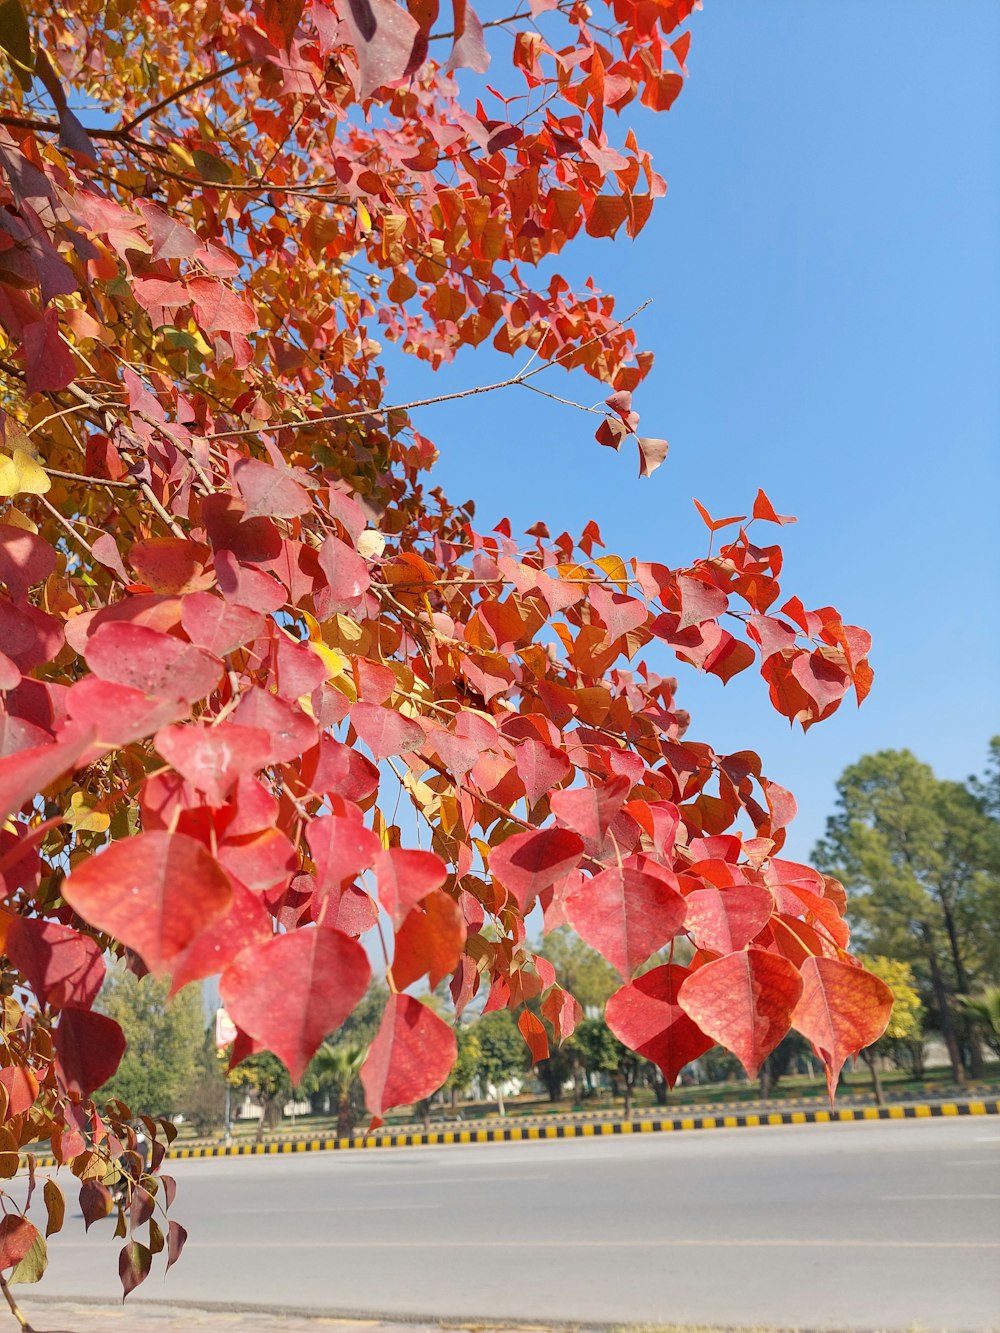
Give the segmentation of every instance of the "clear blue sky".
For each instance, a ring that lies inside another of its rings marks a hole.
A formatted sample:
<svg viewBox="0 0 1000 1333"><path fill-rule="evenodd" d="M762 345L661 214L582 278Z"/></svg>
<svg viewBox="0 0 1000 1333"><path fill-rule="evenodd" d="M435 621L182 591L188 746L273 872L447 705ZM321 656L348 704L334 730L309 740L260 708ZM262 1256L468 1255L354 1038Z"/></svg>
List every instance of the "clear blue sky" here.
<svg viewBox="0 0 1000 1333"><path fill-rule="evenodd" d="M519 532L541 516L555 532L597 518L611 551L683 564L704 550L705 532L689 500L695 495L715 514L744 512L759 485L800 524L786 530L786 588L812 606L832 603L875 636L876 687L860 713L851 703L805 736L771 713L762 679L749 671L726 687L678 664L682 701L693 713L692 735L726 750L757 749L770 776L797 792L800 809L788 851L806 858L833 805L835 780L845 765L872 749L909 747L946 777L963 778L982 765L988 735L999 729L998 444L1000 433L1000 136L1000 4L995 0L866 0L710 0L693 19L688 84L669 116L641 118L642 141L669 182L668 195L637 242L584 242L559 267L577 282L590 273L629 310L653 297L640 325L640 343L657 353L653 373L635 397L644 432L670 439L670 458L651 480L639 482L633 445L617 456L594 443L590 419L520 390L422 411L416 422L442 449L436 478L453 499L476 498L481 531L507 515ZM480 383L511 373L511 361L480 349L433 379L414 363L390 356L393 400ZM594 402L593 383L552 370L540 382L555 392Z"/></svg>

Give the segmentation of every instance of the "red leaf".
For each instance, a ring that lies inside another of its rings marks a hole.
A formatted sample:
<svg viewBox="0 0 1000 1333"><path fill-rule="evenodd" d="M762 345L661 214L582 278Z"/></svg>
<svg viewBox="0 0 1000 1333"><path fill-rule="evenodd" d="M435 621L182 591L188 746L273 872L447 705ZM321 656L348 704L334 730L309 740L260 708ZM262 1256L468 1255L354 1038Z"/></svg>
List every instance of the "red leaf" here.
<svg viewBox="0 0 1000 1333"><path fill-rule="evenodd" d="M549 1058L549 1047L545 1027L541 1020L529 1010L524 1009L518 1019L518 1027L530 1051L532 1065Z"/></svg>
<svg viewBox="0 0 1000 1333"><path fill-rule="evenodd" d="M277 678L277 694L287 701L295 701L322 685L327 677L327 668L319 655L308 642L294 641L282 636L277 639L273 650L272 669Z"/></svg>
<svg viewBox="0 0 1000 1333"><path fill-rule="evenodd" d="M599 584L594 584L589 591L589 598L592 606L600 616L607 630L608 641L613 643L620 637L645 625L650 618L648 609L644 602L636 598L612 592Z"/></svg>
<svg viewBox="0 0 1000 1333"><path fill-rule="evenodd" d="M151 1269L152 1256L148 1247L136 1241L131 1241L122 1248L119 1257L119 1274L125 1298L145 1280Z"/></svg>
<svg viewBox="0 0 1000 1333"><path fill-rule="evenodd" d="M513 834L490 852L490 875L505 887L517 901L522 913L526 913L537 895L571 872L578 864L585 850L583 840L574 832L559 828Z"/></svg>
<svg viewBox="0 0 1000 1333"><path fill-rule="evenodd" d="M457 967L466 939L466 924L459 905L447 894L439 890L434 890L410 910L396 934L392 968L393 981L399 989L404 989L423 976L428 974L428 987L432 990Z"/></svg>
<svg viewBox="0 0 1000 1333"><path fill-rule="evenodd" d="M217 686L222 669L222 663L199 647L173 636L145 626L120 621L102 623L88 638L84 652L88 664L97 676L165 699L183 699L189 702L204 698Z"/></svg>
<svg viewBox="0 0 1000 1333"><path fill-rule="evenodd" d="M217 807L223 805L240 776L254 773L270 761L271 741L267 732L258 728L229 723L213 725L196 722L162 729L155 735L154 744L163 758L195 788L205 794L210 805Z"/></svg>
<svg viewBox="0 0 1000 1333"><path fill-rule="evenodd" d="M219 657L224 656L263 633L266 623L263 616L247 607L228 602L209 592L195 592L185 595L182 604L182 623L184 630L196 645Z"/></svg>
<svg viewBox="0 0 1000 1333"><path fill-rule="evenodd" d="M46 392L58 393L65 389L76 376L76 363L66 343L60 335L58 312L50 306L40 320L25 324L23 331L23 347L25 362L25 390L28 395Z"/></svg>
<svg viewBox="0 0 1000 1333"><path fill-rule="evenodd" d="M187 711L187 705L181 701L150 696L138 690L106 680L94 675L87 675L70 686L66 696L66 705L69 716L82 726L92 730L98 748L121 748L137 740L146 738Z"/></svg>
<svg viewBox="0 0 1000 1333"><path fill-rule="evenodd" d="M80 863L61 887L64 899L90 924L110 934L139 954L149 971L158 976L169 972L174 962L200 932L228 913L233 896L227 875L201 843L183 833L149 832L115 843L105 851Z"/></svg>
<svg viewBox="0 0 1000 1333"><path fill-rule="evenodd" d="M377 768L363 755L356 750L325 735L315 751L315 766L304 765L303 776L310 788L319 796L337 795L354 802L363 801L379 788L379 776Z"/></svg>
<svg viewBox="0 0 1000 1333"><path fill-rule="evenodd" d="M490 63L490 57L484 42L482 25L475 12L466 0L453 0L454 21L453 26L455 37L449 61L449 66L469 68L482 75L486 72Z"/></svg>
<svg viewBox="0 0 1000 1333"><path fill-rule="evenodd" d="M775 511L768 497L763 489L759 489L753 505L752 518L771 522L781 525L793 524L797 521L795 517L778 515Z"/></svg>
<svg viewBox="0 0 1000 1333"><path fill-rule="evenodd" d="M339 1027L363 997L372 973L364 949L354 940L336 929L303 928L248 947L223 972L219 989L225 1007L234 1022L259 1043L277 1055L288 1069L294 1084L299 1082L310 1060L327 1036Z"/></svg>
<svg viewBox="0 0 1000 1333"><path fill-rule="evenodd" d="M231 883L232 901L228 912L206 930L201 932L174 961L171 970L171 997L190 982L219 974L246 948L255 943L267 941L272 935L272 923L259 898L240 882L235 880Z"/></svg>
<svg viewBox="0 0 1000 1333"><path fill-rule="evenodd" d="M745 521L746 515L740 515L732 516L720 519L712 519L707 510L700 503L696 498L692 501L706 525L712 533L732 524Z"/></svg>
<svg viewBox="0 0 1000 1333"><path fill-rule="evenodd" d="M686 979L677 999L684 1010L702 1030L737 1056L751 1078L755 1078L760 1065L789 1031L793 1011L802 991L802 979L794 967L783 957L757 949L749 949L705 964Z"/></svg>
<svg viewBox="0 0 1000 1333"><path fill-rule="evenodd" d="M327 580L327 587L323 590L322 599L323 617L356 608L362 600L371 583L366 563L355 549L331 535L325 541L319 553L319 564Z"/></svg>
<svg viewBox="0 0 1000 1333"><path fill-rule="evenodd" d="M63 1010L53 1035L58 1070L67 1093L73 1096L86 1097L107 1082L117 1070L126 1049L125 1038L117 1022L107 1016L88 1010L68 1008Z"/></svg>
<svg viewBox="0 0 1000 1333"><path fill-rule="evenodd" d="M369 748L377 761L420 748L424 740L423 729L417 721L406 717L392 709L365 702L358 702L352 706L350 714L352 723L359 737Z"/></svg>
<svg viewBox="0 0 1000 1333"><path fill-rule="evenodd" d="M581 836L588 852L595 855L599 853L611 824L619 812L632 785L627 777L616 777L601 785L590 785L580 788L556 791L551 797L550 804L554 816Z"/></svg>
<svg viewBox="0 0 1000 1333"><path fill-rule="evenodd" d="M744 949L766 925L774 907L773 896L764 888L750 883L722 890L712 887L697 889L685 897L686 911L684 924L698 948L719 954L730 954Z"/></svg>
<svg viewBox="0 0 1000 1333"><path fill-rule="evenodd" d="M0 1084L3 1088L7 1097L5 1118L22 1115L31 1109L38 1095L38 1082L31 1070L21 1065L12 1065L0 1069Z"/></svg>
<svg viewBox="0 0 1000 1333"><path fill-rule="evenodd" d="M678 575L677 582L681 603L681 613L677 631L717 618L725 612L728 606L728 598L725 593L711 585L685 575Z"/></svg>
<svg viewBox="0 0 1000 1333"><path fill-rule="evenodd" d="M304 9L304 0L264 0L263 16L267 29L278 34L286 51L290 49Z"/></svg>
<svg viewBox="0 0 1000 1333"><path fill-rule="evenodd" d="M299 756L316 743L317 731L315 723L296 705L258 688L251 688L243 696L231 718L242 727L263 728L269 739L268 762L287 763Z"/></svg>
<svg viewBox="0 0 1000 1333"><path fill-rule="evenodd" d="M0 1273L17 1266L26 1256L40 1236L34 1225L25 1218L16 1214L9 1214L0 1221Z"/></svg>
<svg viewBox="0 0 1000 1333"><path fill-rule="evenodd" d="M25 749L0 759L0 820L5 820L73 767L92 742L92 733L72 736L60 742Z"/></svg>
<svg viewBox="0 0 1000 1333"><path fill-rule="evenodd" d="M0 528L0 580L6 584L13 598L18 601L32 585L43 581L56 569L56 553L50 544L32 532L3 524Z"/></svg>
<svg viewBox="0 0 1000 1333"><path fill-rule="evenodd" d="M377 852L375 863L379 901L398 928L412 908L425 896L443 885L447 877L447 867L437 854L429 851L394 848Z"/></svg>
<svg viewBox="0 0 1000 1333"><path fill-rule="evenodd" d="M311 908L313 919L322 926L335 928L350 936L357 938L376 925L379 919L378 906L370 894L358 886L351 884L342 889L338 900L335 892L322 897L318 895L312 900Z"/></svg>
<svg viewBox="0 0 1000 1333"><path fill-rule="evenodd" d="M92 1224L109 1216L114 1208L114 1197L110 1189L96 1180L91 1179L83 1182L78 1195L80 1209L85 1222L85 1231L89 1231Z"/></svg>
<svg viewBox="0 0 1000 1333"><path fill-rule="evenodd" d="M271 889L287 880L289 876L298 869L299 861L295 847L284 833L274 827L237 838L227 837L218 847L218 860L230 875L255 892Z"/></svg>
<svg viewBox="0 0 1000 1333"><path fill-rule="evenodd" d="M235 464L232 474L245 505L247 518L262 516L282 518L294 518L308 513L312 508L312 500L308 492L289 472L253 458L243 458Z"/></svg>
<svg viewBox="0 0 1000 1333"><path fill-rule="evenodd" d="M456 1036L451 1027L420 1001L409 995L393 993L389 998L378 1032L361 1069L361 1078L368 1108L374 1116L380 1117L395 1105L408 1105L430 1095L445 1081L455 1062L457 1051Z"/></svg>
<svg viewBox="0 0 1000 1333"><path fill-rule="evenodd" d="M628 429L620 420L610 417L605 417L598 427L595 433L595 438L602 446L611 448L616 451L620 449L621 442L629 434Z"/></svg>
<svg viewBox="0 0 1000 1333"><path fill-rule="evenodd" d="M575 886L566 897L566 912L573 927L586 942L596 949L627 979L658 949L668 943L683 926L686 905L678 890L663 878L630 868L612 868Z"/></svg>
<svg viewBox="0 0 1000 1333"><path fill-rule="evenodd" d="M307 831L310 851L316 866L317 891L321 896L332 893L339 899L341 887L345 880L352 880L362 871L370 867L378 855L389 855L381 852L381 844L376 834L358 820L340 816L320 816L310 821Z"/></svg>
<svg viewBox="0 0 1000 1333"><path fill-rule="evenodd" d="M542 1014L551 1023L560 1044L571 1037L583 1015L583 1011L577 1000L568 992L557 986L552 986L541 1003Z"/></svg>
<svg viewBox="0 0 1000 1333"><path fill-rule="evenodd" d="M204 569L210 555L209 547L186 539L168 538L153 538L134 543L129 552L129 563L139 579L156 593L171 594L182 592L211 580L211 576L204 576Z"/></svg>
<svg viewBox="0 0 1000 1333"><path fill-rule="evenodd" d="M106 970L100 949L93 940L60 923L32 918L17 918L10 924L4 948L11 961L26 979L40 1002L55 1008L72 1007L88 1009L99 992Z"/></svg>
<svg viewBox="0 0 1000 1333"><path fill-rule="evenodd" d="M179 1259L188 1237L186 1229L178 1222L171 1220L168 1226L166 1271Z"/></svg>
<svg viewBox="0 0 1000 1333"><path fill-rule="evenodd" d="M338 9L347 36L356 53L359 68L356 83L359 98L365 99L380 87L397 83L407 71L412 50L420 32L419 24L393 0L348 0Z"/></svg>
<svg viewBox="0 0 1000 1333"><path fill-rule="evenodd" d="M802 994L792 1016L792 1025L811 1041L826 1068L829 1093L832 1101L843 1064L882 1036L889 1022L893 1005L892 991L882 980L856 966L826 957L809 957L801 964Z"/></svg>
<svg viewBox="0 0 1000 1333"><path fill-rule="evenodd" d="M211 278L194 278L187 285L193 304L195 316L203 331L209 333L219 331L249 336L258 330L258 317L251 305L224 284Z"/></svg>
<svg viewBox="0 0 1000 1333"><path fill-rule="evenodd" d="M620 989L606 1001L605 1019L613 1034L633 1051L656 1064L662 1071L669 1087L673 1087L680 1070L710 1049L714 1043L711 1037L706 1037L679 1005L678 996L680 986L691 973L684 967L669 964L651 970Z"/></svg>
<svg viewBox="0 0 1000 1333"><path fill-rule="evenodd" d="M549 791L571 771L571 764L563 751L535 740L527 739L517 747L515 756L517 773L524 785L528 801L533 804L544 794Z"/></svg>

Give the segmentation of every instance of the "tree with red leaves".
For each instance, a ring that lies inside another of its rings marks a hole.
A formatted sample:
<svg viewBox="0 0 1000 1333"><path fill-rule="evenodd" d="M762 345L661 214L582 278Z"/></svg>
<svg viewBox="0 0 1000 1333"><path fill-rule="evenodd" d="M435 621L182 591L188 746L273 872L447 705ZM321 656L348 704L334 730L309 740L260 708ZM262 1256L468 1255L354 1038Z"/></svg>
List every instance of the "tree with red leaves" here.
<svg viewBox="0 0 1000 1333"><path fill-rule="evenodd" d="M658 1064L667 1080L718 1041L752 1073L793 1026L814 1044L834 1088L843 1061L883 1032L889 991L850 958L841 886L780 854L796 804L753 755L692 739L674 680L652 671L643 654L656 646L723 681L756 665L778 711L807 728L871 686L867 633L780 590L781 550L767 533L787 522L760 492L746 515L706 520L709 552L682 569L607 552L594 521L579 535L475 530L472 505L457 508L427 482L436 449L416 428L418 403L394 403L378 354L385 338L435 367L488 340L519 365L494 394L577 368L605 386L596 440L615 449L634 438L644 477L664 461L666 442L641 435L633 396L652 366L609 295L535 272L577 236L633 238L666 188L627 121L634 105L666 111L682 88L693 0L523 0L487 22L465 1L287 0L194 0L181 23L166 0L45 6L9 0L0 10L5 108L0 116L0 497L0 858L4 992L0 1079L5 1163L44 1139L77 1179L87 1219L109 1213L115 1162L129 1174L120 1269L126 1294L147 1276L156 1253L177 1259L186 1233L165 1215L174 1184L142 1170L128 1106L91 1101L124 1053L120 1028L94 1008L109 952L179 988L215 974L238 1033L232 1061L270 1050L295 1078L366 994L376 956L391 994L360 1075L372 1115L427 1097L446 1080L457 1055L453 1027L412 992L448 980L454 1009L512 1010L534 1061L571 1035L581 1013L524 923L538 904L548 931L568 922L620 975L606 1019L623 1044ZM0 1286L44 1264L44 1241L29 1216L34 1172L25 1191L9 1187L0 1232ZM401 796L429 833L421 850L396 814ZM48 1233L62 1223L62 1192L45 1182ZM148 1123L156 1169L172 1129Z"/></svg>

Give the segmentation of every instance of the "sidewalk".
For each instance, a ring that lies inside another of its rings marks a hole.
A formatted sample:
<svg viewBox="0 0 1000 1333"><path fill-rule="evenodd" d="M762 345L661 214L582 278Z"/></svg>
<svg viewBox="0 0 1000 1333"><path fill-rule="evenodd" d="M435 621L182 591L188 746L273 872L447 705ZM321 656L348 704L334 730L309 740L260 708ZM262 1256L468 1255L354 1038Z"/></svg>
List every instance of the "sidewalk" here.
<svg viewBox="0 0 1000 1333"><path fill-rule="evenodd" d="M189 1333L279 1333L442 1333L439 1325L339 1319L331 1317L295 1315L285 1316L267 1312L211 1310L136 1302L113 1306L69 1301L50 1301L21 1297L22 1308L36 1333ZM490 1333L505 1333L506 1326L501 1323L490 1327ZM453 1324L448 1328L457 1329L464 1326Z"/></svg>

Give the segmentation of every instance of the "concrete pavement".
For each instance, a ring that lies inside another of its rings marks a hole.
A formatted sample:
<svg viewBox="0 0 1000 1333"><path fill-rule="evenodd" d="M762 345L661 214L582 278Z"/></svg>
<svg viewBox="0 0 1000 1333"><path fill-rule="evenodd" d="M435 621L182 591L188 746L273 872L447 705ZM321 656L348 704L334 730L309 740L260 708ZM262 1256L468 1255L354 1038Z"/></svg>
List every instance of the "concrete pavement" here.
<svg viewBox="0 0 1000 1333"><path fill-rule="evenodd" d="M344 1315L575 1321L581 1325L676 1322L811 1329L997 1329L1000 1312L1000 1128L991 1117L820 1125L740 1131L395 1150L176 1163L178 1217L192 1234L185 1256L164 1282L158 1271L129 1299L129 1309L150 1298ZM116 1245L105 1222L86 1236L75 1217L52 1243L47 1295L116 1299Z"/></svg>

